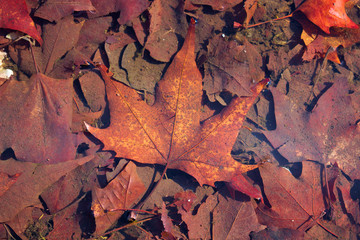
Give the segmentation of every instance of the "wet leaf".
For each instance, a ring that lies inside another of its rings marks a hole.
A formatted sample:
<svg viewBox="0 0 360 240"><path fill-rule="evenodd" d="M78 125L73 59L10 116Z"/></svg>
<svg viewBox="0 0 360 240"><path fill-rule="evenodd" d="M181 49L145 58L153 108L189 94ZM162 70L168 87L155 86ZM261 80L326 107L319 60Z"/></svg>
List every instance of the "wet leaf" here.
<svg viewBox="0 0 360 240"><path fill-rule="evenodd" d="M138 175L136 171L136 165L130 161L123 170L104 188L95 188L93 192L93 197L92 210L93 210L96 223L96 229L97 233L102 233L113 224L114 221L122 215L124 211L105 212L104 210L114 210L118 209L131 208L142 195L146 189L144 185Z"/></svg>
<svg viewBox="0 0 360 240"><path fill-rule="evenodd" d="M29 80L25 82L14 80L7 80L0 88L0 107L2 110L0 113L0 131L2 135L0 142L0 153L9 148L13 148L17 160L40 163L57 163L70 160L75 158L77 143L76 136L71 133L70 129L72 117L72 79L60 80L53 79L41 74L35 74Z"/></svg>
<svg viewBox="0 0 360 240"><path fill-rule="evenodd" d="M21 162L11 159L4 161L0 161L0 167L4 173L11 175L22 173L17 180L4 194L0 196L0 209L3 209L0 213L0 222L6 222L10 220L26 207L40 203L39 196L44 190L55 182L64 175L79 166L93 159L93 155L88 157L55 164L42 164L25 162Z"/></svg>
<svg viewBox="0 0 360 240"><path fill-rule="evenodd" d="M96 12L89 14L92 17L102 16L107 15L110 13L116 12L120 11L120 16L119 21L118 19L119 24L125 24L132 20L134 18L140 15L149 5L149 1L147 0L112 0L108 1L98 0L91 0L92 4L96 7Z"/></svg>
<svg viewBox="0 0 360 240"><path fill-rule="evenodd" d="M49 21L57 21L72 14L75 11L95 11L95 9L90 0L46 0L36 11L34 16L39 17L45 19Z"/></svg>
<svg viewBox="0 0 360 240"><path fill-rule="evenodd" d="M31 36L41 44L43 41L40 35L35 26L35 24L31 18L30 18L29 14L25 0L16 0L12 1L0 1L0 28L5 28L20 31L25 33Z"/></svg>
<svg viewBox="0 0 360 240"><path fill-rule="evenodd" d="M295 103L285 95L273 88L272 91L274 97L276 122L277 124L276 130L272 131L265 131L264 133L274 147L290 162L300 162L306 160L314 160L324 164L337 162L340 168L353 179L358 178L359 174L360 164L356 157L360 154L357 146L360 144L359 128L357 121L359 117L358 104L360 95L357 93L349 93L350 87L345 78L338 78L332 87L323 94L312 112L307 112L300 106Z"/></svg>
<svg viewBox="0 0 360 240"><path fill-rule="evenodd" d="M217 35L212 39L211 39L208 47L209 55L207 62L205 64L204 89L211 101L215 101L215 99L224 89L238 96L251 96L253 93L251 89L258 82L264 78L264 73L256 63L261 61L261 57L255 48L247 41L242 45L240 45L234 41L226 41L221 35Z"/></svg>
<svg viewBox="0 0 360 240"><path fill-rule="evenodd" d="M302 174L298 179L294 177L288 169L282 167L278 167L273 164L267 163L259 168L264 184L264 191L270 205L270 207L262 203L261 202L256 210L260 223L269 226L281 228L300 229L305 230L310 226L314 225L318 218L322 217L322 214L325 209L325 204L322 189L322 181L320 178L323 168L320 164L308 161L303 162Z"/></svg>
<svg viewBox="0 0 360 240"><path fill-rule="evenodd" d="M330 27L358 28L357 24L356 24L350 19L346 13L345 8L345 3L350 0L307 0L298 7L296 11L300 11L305 14L307 18L323 30L325 33L330 34Z"/></svg>
<svg viewBox="0 0 360 240"><path fill-rule="evenodd" d="M98 129L88 126L89 131L105 144L105 149L114 149L119 156L143 163L154 163L166 165L170 168L182 170L195 177L199 183L213 185L217 181L230 181L234 175L254 169L257 165L244 165L236 161L231 157L230 152L247 112L262 89L266 81L259 84L253 90L253 96L247 97L235 98L227 108L218 115L200 124L202 88L202 77L196 66L194 51L195 26L191 24L185 42L169 67L157 90L155 104L150 106L143 102L135 91L118 82L112 81L103 71L111 115L111 122L109 127L105 129Z"/></svg>
<svg viewBox="0 0 360 240"><path fill-rule="evenodd" d="M182 37L184 37L186 33L186 18L182 11L179 1L175 0L155 0L149 9L150 19L149 33L146 40L144 47L150 52L151 57L159 61L168 62L178 50L178 47L182 41Z"/></svg>

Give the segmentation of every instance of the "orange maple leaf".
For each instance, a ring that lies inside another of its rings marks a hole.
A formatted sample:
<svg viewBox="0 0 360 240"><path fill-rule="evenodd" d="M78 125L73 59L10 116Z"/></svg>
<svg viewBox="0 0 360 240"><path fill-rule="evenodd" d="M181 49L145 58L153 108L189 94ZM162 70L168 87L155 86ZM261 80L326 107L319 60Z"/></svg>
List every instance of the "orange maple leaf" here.
<svg viewBox="0 0 360 240"><path fill-rule="evenodd" d="M214 186L215 181L231 181L232 177L256 168L258 165L244 165L234 160L230 153L246 114L263 88L267 81L263 81L254 87L252 97L236 97L220 114L200 123L202 91L202 77L195 63L195 25L191 23L182 49L178 52L163 78L159 83L156 93L156 101L152 107L141 100L137 92L121 83L111 80L104 71L103 77L105 81L110 111L110 126L105 129L99 129L88 126L90 132L104 143L106 149L115 150L119 156L142 163L161 164L166 165L165 171L169 168L178 169L186 172L196 178L201 185L206 184ZM262 195L253 187L253 192L247 193L257 197ZM242 184L252 185L244 181Z"/></svg>
<svg viewBox="0 0 360 240"><path fill-rule="evenodd" d="M307 0L296 9L296 11L300 11L305 14L307 18L315 24L325 32L325 33L330 34L330 27L358 28L358 27L347 15L345 9L345 3L350 0Z"/></svg>

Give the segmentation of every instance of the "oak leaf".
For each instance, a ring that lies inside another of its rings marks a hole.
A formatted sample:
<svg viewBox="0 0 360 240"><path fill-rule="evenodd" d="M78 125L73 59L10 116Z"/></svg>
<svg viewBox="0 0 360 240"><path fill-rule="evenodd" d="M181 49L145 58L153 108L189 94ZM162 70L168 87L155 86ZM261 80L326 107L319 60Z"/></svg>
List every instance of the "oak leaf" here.
<svg viewBox="0 0 360 240"><path fill-rule="evenodd" d="M35 26L35 24L29 15L28 9L25 0L15 0L11 1L0 1L0 28L6 28L23 32L31 36L41 44L43 42L41 37Z"/></svg>
<svg viewBox="0 0 360 240"><path fill-rule="evenodd" d="M357 93L349 93L350 87L347 82L346 78L338 78L330 89L323 94L312 112L307 112L300 106L295 103L288 97L274 88L271 90L274 97L276 122L277 126L275 131L265 131L264 134L271 143L273 147L277 149L281 155L288 159L289 162L300 162L306 160L314 160L324 164L337 162L340 168L349 176L354 179L359 177L360 162L358 160L360 140L360 127L357 121L359 118L359 107L360 95Z"/></svg>
<svg viewBox="0 0 360 240"><path fill-rule="evenodd" d="M357 24L354 23L347 15L345 9L345 3L350 0L307 0L298 7L295 11L300 11L305 14L307 18L323 30L325 33L330 34L330 27L358 28Z"/></svg>
<svg viewBox="0 0 360 240"><path fill-rule="evenodd" d="M122 84L111 80L107 74L103 71L105 81L110 111L110 126L105 129L99 129L88 126L89 131L103 142L106 149L115 150L119 156L142 163L163 164L170 168L182 170L195 177L201 185L206 184L214 186L215 181L230 181L234 175L249 171L258 167L254 165L244 165L234 160L230 153L238 134L238 130L242 125L246 114L267 81L263 81L254 87L252 96L235 98L220 114L213 117L204 122L200 123L202 90L202 78L195 62L195 24L190 24L184 45L175 57L161 81L156 92L156 103L151 107L141 100L137 92Z"/></svg>

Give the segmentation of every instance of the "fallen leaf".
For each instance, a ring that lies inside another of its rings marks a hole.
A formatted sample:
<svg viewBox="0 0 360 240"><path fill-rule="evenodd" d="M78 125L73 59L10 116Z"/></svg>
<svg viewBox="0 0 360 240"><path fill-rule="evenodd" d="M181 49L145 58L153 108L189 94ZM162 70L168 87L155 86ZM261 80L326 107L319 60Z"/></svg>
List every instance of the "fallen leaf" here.
<svg viewBox="0 0 360 240"><path fill-rule="evenodd" d="M92 4L96 7L96 12L90 13L90 17L94 18L95 17L107 15L111 13L120 11L120 17L118 21L121 25L127 23L141 14L143 11L147 9L149 5L149 1L147 0L112 0L108 1L98 0L91 0Z"/></svg>
<svg viewBox="0 0 360 240"><path fill-rule="evenodd" d="M40 35L35 26L35 24L29 15L28 9L25 0L15 0L11 1L0 1L0 28L6 28L23 32L29 35L39 42L41 46L43 41Z"/></svg>
<svg viewBox="0 0 360 240"><path fill-rule="evenodd" d="M215 101L215 98L221 91L226 90L238 96L251 96L253 93L251 89L258 82L264 78L264 73L258 65L257 63L261 61L261 57L255 48L247 41L242 45L240 45L234 41L226 41L220 34L211 39L208 46L209 52L209 56L207 61L205 64L204 89L211 101Z"/></svg>
<svg viewBox="0 0 360 240"><path fill-rule="evenodd" d="M301 4L295 11L300 11L305 14L307 18L323 30L325 33L330 34L330 27L358 28L357 24L354 23L347 15L345 9L345 4L349 0L307 0Z"/></svg>
<svg viewBox="0 0 360 240"><path fill-rule="evenodd" d="M186 29L187 25L186 21L186 17L182 10L178 8L181 6L179 1L175 0L155 0L152 4L149 9L150 19L149 34L147 37L146 42L144 47L150 52L151 57L159 61L165 62L169 62L173 55L178 51L178 47L186 33Z"/></svg>
<svg viewBox="0 0 360 240"><path fill-rule="evenodd" d="M13 175L9 175L3 172L0 172L0 196L8 190L16 181L21 174L22 173L17 173Z"/></svg>
<svg viewBox="0 0 360 240"><path fill-rule="evenodd" d="M2 135L0 142L0 153L8 148L12 148L18 160L32 162L48 164L61 162L70 160L75 158L77 144L76 135L72 134L70 129L72 118L72 79L60 80L49 78L42 74L35 74L26 82L14 80L7 80L0 88L0 107L2 110L0 113L0 131Z"/></svg>
<svg viewBox="0 0 360 240"><path fill-rule="evenodd" d="M194 44L195 36L195 25L191 24L184 44L169 67L157 90L155 103L152 107L140 100L136 91L110 79L106 72L102 73L105 82L111 115L111 122L109 127L105 129L98 129L88 126L89 131L103 142L106 149L114 149L119 156L142 163L163 164L170 168L182 170L195 177L201 185L206 184L214 186L215 181L230 181L234 175L254 169L257 165L244 165L234 160L230 153L246 114L267 81L262 81L253 90L253 95L249 97L236 97L223 112L200 124L202 89L202 78L195 62Z"/></svg>
<svg viewBox="0 0 360 240"><path fill-rule="evenodd" d="M307 112L300 106L295 103L285 95L273 88L271 90L274 97L276 122L277 124L276 130L272 131L265 131L264 134L271 143L273 147L277 149L281 155L288 159L289 162L300 162L306 160L314 160L324 164L337 162L340 168L353 179L357 179L359 175L360 163L356 158L360 153L357 147L360 143L359 127L356 121L360 118L358 109L359 93L349 94L350 87L347 82L346 78L337 78L333 86L322 95L315 108L312 112Z"/></svg>
<svg viewBox="0 0 360 240"><path fill-rule="evenodd" d="M193 203L196 198L196 197L195 193L190 190L188 190L184 192L179 192L174 195L175 200L174 203L177 207L182 209L187 212L191 209Z"/></svg>
<svg viewBox="0 0 360 240"><path fill-rule="evenodd" d="M215 10L220 11L224 11L227 9L235 6L244 1L242 0L216 0L218 1L210 0L191 0L191 3L197 5L207 5L212 7L214 11Z"/></svg>
<svg viewBox="0 0 360 240"><path fill-rule="evenodd" d="M79 159L55 164L42 164L25 162L21 162L11 159L4 161L0 161L0 167L4 173L11 175L22 173L17 180L4 194L0 196L0 215L0 222L5 222L9 221L25 208L40 203L39 196L46 188L50 186L60 178L77 167L93 159L93 155Z"/></svg>
<svg viewBox="0 0 360 240"><path fill-rule="evenodd" d="M94 215L96 223L96 232L101 234L112 225L114 221L120 217L124 212L124 210L116 211L117 209L122 209L131 208L136 202L145 192L146 189L142 181L139 177L136 171L136 166L133 162L129 162L116 178L115 178L104 188L95 188L93 191L93 200L91 209L93 210ZM110 210L115 210L115 211L109 211ZM108 210L108 212L103 211Z"/></svg>
<svg viewBox="0 0 360 240"><path fill-rule="evenodd" d="M340 46L346 48L351 46L358 42L359 42L360 32L360 28L348 28L332 27L330 34L326 34L319 30L317 26L313 24L308 20L304 17L297 15L296 18L298 22L302 25L303 29L301 36L301 38L304 42L306 47L305 51L303 55L303 60L309 61L316 57L324 58L327 52L329 51L327 58L332 61L336 63L340 64L340 60L337 54L336 49Z"/></svg>
<svg viewBox="0 0 360 240"><path fill-rule="evenodd" d="M35 12L35 16L38 17L45 19L51 22L52 21L57 21L72 14L75 11L95 11L95 9L90 0L46 0Z"/></svg>
<svg viewBox="0 0 360 240"><path fill-rule="evenodd" d="M161 216L161 220L163 224L164 228L164 232L162 232L162 235L163 239L167 239L172 240L179 239L181 238L181 234L174 225L172 221L172 220L168 214L169 214L169 212L166 207L165 203L163 201L161 211L162 211Z"/></svg>
<svg viewBox="0 0 360 240"><path fill-rule="evenodd" d="M244 4L244 8L246 12L246 17L244 21L244 25L245 27L247 26L254 15L258 5L258 0L246 0Z"/></svg>
<svg viewBox="0 0 360 240"><path fill-rule="evenodd" d="M265 240L263 239L270 240L277 240L279 239L284 240L303 239L304 239L304 232L297 230L296 230L284 228L277 229L279 228L272 228L270 227L258 232L252 232L250 235L250 239L255 240Z"/></svg>
<svg viewBox="0 0 360 240"><path fill-rule="evenodd" d="M79 34L79 37L76 44L76 48L79 50L90 59L99 47L99 44L102 44L106 39L108 35L107 31L103 31L111 26L112 18L113 17L107 16L106 17L102 17L91 19L86 20L83 25Z"/></svg>
<svg viewBox="0 0 360 240"><path fill-rule="evenodd" d="M56 61L66 54L71 49L72 49L78 40L80 32L84 22L76 23L71 15L59 21L55 24L46 24L43 28L43 34L44 44L40 47L33 47L36 63L39 69L36 69L30 49L21 45L10 47L9 52L10 56L23 72L29 75L35 74L39 71L47 75L51 72Z"/></svg>
<svg viewBox="0 0 360 240"><path fill-rule="evenodd" d="M186 223L188 230L188 235L190 239L211 239L212 235L211 229L212 221L212 214L213 210L218 203L217 195L211 195L207 197L205 202L201 203L195 215L192 214L192 211L187 212L179 209L179 212L181 215L182 220Z"/></svg>
<svg viewBox="0 0 360 240"><path fill-rule="evenodd" d="M114 73L113 78L135 89L143 91L152 95L156 94L155 93L155 87L156 83L161 77L163 73L165 67L165 63L157 62L154 65L154 60L149 57L148 55L144 56L137 56L139 49L135 43L131 43L123 48L118 48L112 51L109 44L106 44L105 47L106 52L109 59L109 70Z"/></svg>
<svg viewBox="0 0 360 240"><path fill-rule="evenodd" d="M299 229L305 230L310 226L311 226L321 217L325 207L324 199L322 189L322 182L321 175L323 170L322 166L318 163L308 161L304 161L302 164L302 173L299 178L295 178L289 170L285 168L276 166L270 163L266 163L259 168L264 185L264 191L270 205L270 207L261 202L256 210L256 212L260 223L268 226L272 226L280 228Z"/></svg>
<svg viewBox="0 0 360 240"><path fill-rule="evenodd" d="M249 239L249 233L255 231L260 231L266 227L262 225L259 222L252 204L249 200L247 196L244 195L238 196L234 199L218 194L218 200L219 202L214 209L213 214L213 227L212 225L213 233L213 239Z"/></svg>

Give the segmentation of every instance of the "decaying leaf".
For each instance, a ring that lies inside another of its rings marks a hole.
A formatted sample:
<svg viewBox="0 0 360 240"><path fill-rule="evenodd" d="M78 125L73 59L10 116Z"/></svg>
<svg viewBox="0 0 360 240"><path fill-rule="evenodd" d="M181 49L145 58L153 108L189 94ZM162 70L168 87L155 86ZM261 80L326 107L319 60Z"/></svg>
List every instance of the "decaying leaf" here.
<svg viewBox="0 0 360 240"><path fill-rule="evenodd" d="M93 159L93 155L79 159L55 164L42 164L25 162L21 162L11 159L4 161L0 161L0 165L3 172L7 174L12 175L21 173L17 180L4 194L0 196L0 215L0 222L6 222L10 220L25 208L29 207L38 203L40 203L39 196L47 187L51 185L64 175L79 166Z"/></svg>
<svg viewBox="0 0 360 240"><path fill-rule="evenodd" d="M27 81L7 80L0 88L0 120L0 131L2 135L0 142L0 153L8 148L12 148L18 160L46 164L62 162L75 159L77 145L76 135L72 134L70 130L72 115L72 79L59 80L50 78L42 74L35 74Z"/></svg>
<svg viewBox="0 0 360 240"><path fill-rule="evenodd" d="M319 100L316 107L311 113L304 110L285 95L275 89L272 89L275 105L275 113L277 125L276 130L263 132L275 149L291 162L300 162L306 160L313 160L318 161L324 164L337 162L340 168L353 179L357 179L359 175L360 163L356 156L360 155L358 147L360 143L359 126L356 122L359 118L358 104L360 95L357 93L351 94L346 78L338 78L330 89L325 92Z"/></svg>
<svg viewBox="0 0 360 240"><path fill-rule="evenodd" d="M105 129L98 129L88 126L89 131L95 136L103 141L106 149L114 149L118 155L138 162L163 164L170 168L180 169L195 177L199 183L213 185L217 181L230 181L234 175L254 169L257 165L244 165L236 161L231 157L230 152L246 114L267 81L260 82L253 90L253 95L248 97L236 97L225 110L207 121L200 124L202 88L202 77L196 66L194 51L195 25L191 24L184 44L169 67L164 77L160 82L156 94L156 101L153 106L149 106L141 100L136 92L120 83L114 82L103 71L111 113L111 122L109 127Z"/></svg>
<svg viewBox="0 0 360 240"><path fill-rule="evenodd" d="M40 35L35 26L35 24L31 18L30 18L29 14L25 0L15 0L11 1L0 1L0 28L5 28L20 31L25 33L31 36L41 44L43 41Z"/></svg>
<svg viewBox="0 0 360 240"><path fill-rule="evenodd" d="M295 11L300 11L305 14L307 18L323 30L325 33L330 34L330 27L358 28L357 24L354 23L347 15L345 11L345 3L349 0L307 0L300 5Z"/></svg>
<svg viewBox="0 0 360 240"><path fill-rule="evenodd" d="M95 11L95 9L90 0L59 0L61 1L55 0L47 0L39 7L35 13L35 16L51 21L57 21L71 14L75 11Z"/></svg>
<svg viewBox="0 0 360 240"><path fill-rule="evenodd" d="M282 167L278 167L273 164L267 163L259 168L264 184L264 188L265 194L269 202L270 207L262 203L261 202L256 210L260 223L269 226L279 227L280 228L301 229L305 230L310 226L314 225L318 218L322 217L322 213L326 208L322 191L322 181L320 178L323 167L318 163L307 161L302 162L302 174L298 179L293 176L289 170Z"/></svg>
<svg viewBox="0 0 360 240"><path fill-rule="evenodd" d="M136 169L136 165L130 161L123 171L115 178L103 189L99 188L95 188L93 192L93 197L92 210L93 210L96 223L96 229L97 233L102 233L113 224L114 221L122 215L124 211L105 212L104 210L114 210L119 209L129 208L134 205L139 198L145 192L146 188L137 174Z"/></svg>
<svg viewBox="0 0 360 240"><path fill-rule="evenodd" d="M151 57L159 61L168 62L178 50L178 46L180 45L182 39L178 37L184 37L186 30L186 18L181 9L181 3L176 0L155 0L149 9L149 13L151 16L150 20L149 33L147 37L146 42L144 47L150 52Z"/></svg>
<svg viewBox="0 0 360 240"><path fill-rule="evenodd" d="M251 89L257 83L264 78L264 73L256 63L261 61L261 56L254 47L247 40L243 45L239 45L236 41L226 41L221 35L217 35L212 39L211 39L208 47L209 51L209 56L207 61L205 64L204 89L209 97L210 101L215 101L216 96L218 96L222 90L226 90L238 96L251 96L253 93Z"/></svg>

